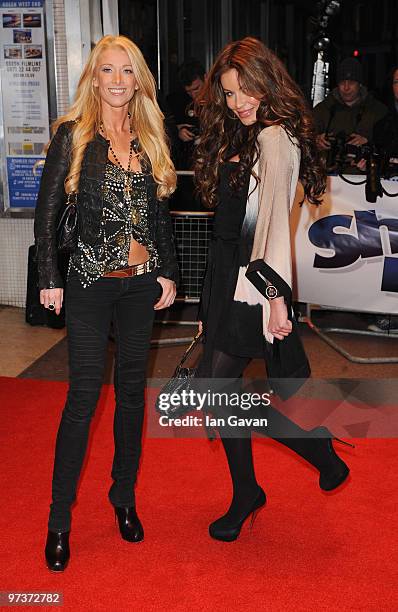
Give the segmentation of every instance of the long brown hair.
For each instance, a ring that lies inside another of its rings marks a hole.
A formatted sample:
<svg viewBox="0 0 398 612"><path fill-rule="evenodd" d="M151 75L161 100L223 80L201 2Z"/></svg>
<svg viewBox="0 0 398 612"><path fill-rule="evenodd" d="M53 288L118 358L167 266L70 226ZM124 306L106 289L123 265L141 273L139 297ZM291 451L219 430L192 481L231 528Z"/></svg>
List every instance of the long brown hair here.
<svg viewBox="0 0 398 612"><path fill-rule="evenodd" d="M282 125L290 137L297 140L301 151L300 178L303 184L305 196L312 204L319 204L321 196L325 189L325 172L319 158L315 140L315 132L311 113L300 89L290 76L282 63L272 51L256 38L247 37L242 40L230 43L221 51L208 74L200 94L197 110L200 117L201 129L200 139L195 152L195 182L205 205L211 208L217 204L217 190L220 164L233 155L239 153L240 161L231 177L231 188L237 189L242 188L259 155L257 137L262 128L275 124ZM231 116L231 111L227 106L221 82L221 75L233 68L237 71L240 85L244 91L260 100L256 124L249 126L243 125L237 117Z"/></svg>
<svg viewBox="0 0 398 612"><path fill-rule="evenodd" d="M176 176L173 164L170 157L163 121L164 117L158 105L156 97L156 85L153 77L139 48L127 37L107 35L100 40L92 50L80 78L74 102L69 109L66 114L56 120L51 128L54 134L62 122L74 120L71 162L68 175L65 181L66 192L77 190L83 156L87 145L98 131L101 121L101 106L100 99L96 90L93 86L93 80L101 53L109 48L119 48L125 51L130 59L139 89L135 93L129 105L131 121L136 131L142 152L149 158L154 179L157 184L157 198L163 199L171 195L176 185Z"/></svg>

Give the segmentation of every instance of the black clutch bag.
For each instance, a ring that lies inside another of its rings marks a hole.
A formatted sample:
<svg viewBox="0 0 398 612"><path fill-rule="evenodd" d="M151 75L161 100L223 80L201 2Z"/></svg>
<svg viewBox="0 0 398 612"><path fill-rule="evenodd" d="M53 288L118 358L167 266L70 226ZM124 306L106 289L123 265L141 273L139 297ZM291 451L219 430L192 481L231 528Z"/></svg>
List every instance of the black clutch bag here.
<svg viewBox="0 0 398 612"><path fill-rule="evenodd" d="M202 340L202 334L199 332L193 339L191 343L184 353L174 372L173 376L163 387L160 392L155 405L156 411L162 415L170 418L179 417L191 411L194 408L183 403L179 404L173 400L173 406L170 401L165 409L163 406L164 401L161 408L160 396L170 396L175 394L174 398L183 391L189 391L193 386L193 382L196 372L196 368L187 368L182 366Z"/></svg>
<svg viewBox="0 0 398 612"><path fill-rule="evenodd" d="M68 195L67 201L63 212L59 220L56 231L56 242L59 253L71 253L76 249L78 241L77 209L77 192L70 192Z"/></svg>

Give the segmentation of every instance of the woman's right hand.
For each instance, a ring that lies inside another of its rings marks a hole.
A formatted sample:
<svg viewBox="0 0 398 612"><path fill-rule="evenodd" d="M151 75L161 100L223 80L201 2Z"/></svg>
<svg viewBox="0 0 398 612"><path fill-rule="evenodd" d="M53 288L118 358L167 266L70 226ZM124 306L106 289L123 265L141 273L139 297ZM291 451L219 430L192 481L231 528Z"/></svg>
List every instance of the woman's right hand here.
<svg viewBox="0 0 398 612"><path fill-rule="evenodd" d="M285 304L283 296L270 300L270 317L268 325L268 330L276 339L282 340L292 332L292 322L288 318L288 313L286 304Z"/></svg>
<svg viewBox="0 0 398 612"><path fill-rule="evenodd" d="M44 308L48 309L50 304L54 304L55 308L55 312L58 316L61 311L63 300L63 288L55 288L53 289L42 289L40 292L40 302L44 307Z"/></svg>
<svg viewBox="0 0 398 612"><path fill-rule="evenodd" d="M202 321L198 321L198 333L202 334L203 332L203 325Z"/></svg>

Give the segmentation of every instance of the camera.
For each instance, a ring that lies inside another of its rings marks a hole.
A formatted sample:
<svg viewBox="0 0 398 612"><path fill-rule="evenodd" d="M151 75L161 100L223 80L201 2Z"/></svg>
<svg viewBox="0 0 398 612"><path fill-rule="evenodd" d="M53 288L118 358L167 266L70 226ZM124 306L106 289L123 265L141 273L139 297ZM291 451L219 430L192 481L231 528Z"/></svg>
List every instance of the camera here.
<svg viewBox="0 0 398 612"><path fill-rule="evenodd" d="M327 172L334 172L340 170L346 161L346 151L347 137L344 132L340 132L336 134L334 132L330 132L326 134L326 138L330 144L330 148L327 153L326 164Z"/></svg>
<svg viewBox="0 0 398 612"><path fill-rule="evenodd" d="M200 136L199 135L199 127L197 126L192 126L188 128L191 133L196 137Z"/></svg>
<svg viewBox="0 0 398 612"><path fill-rule="evenodd" d="M339 132L337 135L332 132L327 135L330 146L327 157L326 164L328 172L341 172L344 166L356 164L362 159L368 160L372 156L379 155L374 146L367 143L363 145L354 145L349 142L349 137L343 132Z"/></svg>
<svg viewBox="0 0 398 612"><path fill-rule="evenodd" d="M381 183L381 177L388 175L389 157L385 151L378 150L373 144L355 145L348 143L349 138L343 131L336 134L331 132L327 136L330 146L327 156L326 164L327 172L331 173L336 172L340 175L350 166L355 165L363 158L366 162L366 170L365 193L367 202L375 203L378 197L382 197L383 193L383 189Z"/></svg>

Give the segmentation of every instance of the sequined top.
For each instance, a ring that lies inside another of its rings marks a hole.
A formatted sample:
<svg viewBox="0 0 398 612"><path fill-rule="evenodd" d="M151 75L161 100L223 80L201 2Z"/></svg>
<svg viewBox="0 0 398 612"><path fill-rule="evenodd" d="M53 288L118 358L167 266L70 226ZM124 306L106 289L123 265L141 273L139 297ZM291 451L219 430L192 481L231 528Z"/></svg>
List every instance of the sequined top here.
<svg viewBox="0 0 398 612"><path fill-rule="evenodd" d="M133 238L140 244L146 247L153 269L159 265L159 259L156 247L150 237L148 225L148 206L146 182L146 175L138 172L129 172L127 182L130 189L126 191L126 171L109 161L106 165L103 192L104 203L100 234L96 245L87 245L78 238L78 245L70 260L70 267L76 271L83 286L87 287L104 274L119 269L127 267L131 240Z"/></svg>

